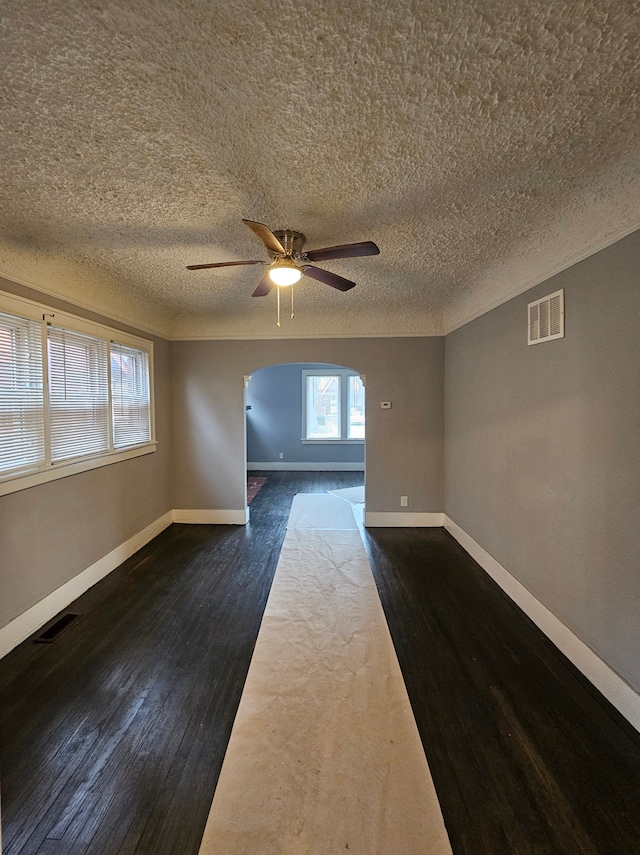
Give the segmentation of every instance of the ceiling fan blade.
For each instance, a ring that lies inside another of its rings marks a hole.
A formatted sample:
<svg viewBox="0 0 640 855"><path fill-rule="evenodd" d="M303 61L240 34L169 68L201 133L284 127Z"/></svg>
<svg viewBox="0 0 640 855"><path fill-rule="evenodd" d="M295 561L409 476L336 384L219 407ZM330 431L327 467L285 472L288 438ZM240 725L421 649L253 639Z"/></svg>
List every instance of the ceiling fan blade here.
<svg viewBox="0 0 640 855"><path fill-rule="evenodd" d="M239 261L215 263L194 265L188 265L186 269L192 270L214 268L234 266L258 264L266 264L267 262L260 260L249 260L247 261Z"/></svg>
<svg viewBox="0 0 640 855"><path fill-rule="evenodd" d="M312 250L305 253L307 258L311 261L323 261L327 260L377 255L381 252L378 247L373 241L366 241L362 242L341 245Z"/></svg>
<svg viewBox="0 0 640 855"><path fill-rule="evenodd" d="M267 272L251 296L255 297L266 296L270 291L273 284L268 272Z"/></svg>
<svg viewBox="0 0 640 855"><path fill-rule="evenodd" d="M349 290L354 287L356 283L334 273L309 265L302 265L302 269L305 275L339 290L344 292Z"/></svg>
<svg viewBox="0 0 640 855"><path fill-rule="evenodd" d="M285 254L285 250L279 241L267 226L263 224L243 219L242 222L252 230L262 241L268 249L276 253L284 255Z"/></svg>

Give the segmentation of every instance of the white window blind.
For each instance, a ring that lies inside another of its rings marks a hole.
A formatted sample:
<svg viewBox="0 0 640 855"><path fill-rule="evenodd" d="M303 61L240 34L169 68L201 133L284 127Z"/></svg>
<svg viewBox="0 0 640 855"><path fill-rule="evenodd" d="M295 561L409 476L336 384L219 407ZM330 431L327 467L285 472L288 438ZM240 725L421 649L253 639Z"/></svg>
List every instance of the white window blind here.
<svg viewBox="0 0 640 855"><path fill-rule="evenodd" d="M44 401L41 326L40 322L0 313L0 474L5 475L16 470L28 470L44 465L45 455L44 432Z"/></svg>
<svg viewBox="0 0 640 855"><path fill-rule="evenodd" d="M110 451L109 434L109 417L107 341L102 339L60 328L48 327L49 389L51 457L53 463L89 455L104 453Z"/></svg>
<svg viewBox="0 0 640 855"><path fill-rule="evenodd" d="M111 346L111 380L114 447L118 449L151 441L150 398L148 354L145 350L129 347L112 341Z"/></svg>
<svg viewBox="0 0 640 855"><path fill-rule="evenodd" d="M154 451L152 399L152 379L153 343L73 316L55 313L50 308L0 292L0 496L72 474Z"/></svg>

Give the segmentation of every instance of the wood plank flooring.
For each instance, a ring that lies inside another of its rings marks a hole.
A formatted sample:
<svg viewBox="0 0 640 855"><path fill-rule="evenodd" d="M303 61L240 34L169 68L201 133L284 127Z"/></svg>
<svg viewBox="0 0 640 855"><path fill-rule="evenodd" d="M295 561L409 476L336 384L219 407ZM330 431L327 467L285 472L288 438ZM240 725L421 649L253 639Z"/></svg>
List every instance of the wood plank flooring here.
<svg viewBox="0 0 640 855"><path fill-rule="evenodd" d="M638 855L640 851L640 737L443 529L371 529L366 536L369 555L455 855Z"/></svg>
<svg viewBox="0 0 640 855"><path fill-rule="evenodd" d="M0 662L0 756L4 855L141 855L193 855L197 853L283 539L293 493L321 491L362 483L362 473L262 473L270 478L251 504L252 521L248 527L173 525L74 603L70 610L82 614L75 626L50 646L27 641Z"/></svg>
<svg viewBox="0 0 640 855"><path fill-rule="evenodd" d="M24 643L0 662L0 750L4 855L196 855L283 539L293 493L315 492L361 484L362 473L268 473L268 480L251 504L252 523L247 527L174 525L73 604L82 617L54 645ZM369 555L456 855L637 855L640 851L640 738L549 643L445 531L431 529L371 529L365 536Z"/></svg>

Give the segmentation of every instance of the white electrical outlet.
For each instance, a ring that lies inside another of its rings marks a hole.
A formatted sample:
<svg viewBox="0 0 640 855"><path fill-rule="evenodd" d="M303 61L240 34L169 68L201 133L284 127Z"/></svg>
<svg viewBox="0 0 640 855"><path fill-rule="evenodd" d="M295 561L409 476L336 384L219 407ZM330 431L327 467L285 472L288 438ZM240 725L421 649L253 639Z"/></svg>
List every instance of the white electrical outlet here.
<svg viewBox="0 0 640 855"><path fill-rule="evenodd" d="M284 454L285 453L281 452L279 454L279 459L283 459L284 458Z"/></svg>
<svg viewBox="0 0 640 855"><path fill-rule="evenodd" d="M408 497L406 496L401 496L400 499L400 506L403 507L407 507L408 505Z"/></svg>
<svg viewBox="0 0 640 855"><path fill-rule="evenodd" d="M391 407L391 402L389 401L381 401L380 404L380 408L383 409L390 409Z"/></svg>

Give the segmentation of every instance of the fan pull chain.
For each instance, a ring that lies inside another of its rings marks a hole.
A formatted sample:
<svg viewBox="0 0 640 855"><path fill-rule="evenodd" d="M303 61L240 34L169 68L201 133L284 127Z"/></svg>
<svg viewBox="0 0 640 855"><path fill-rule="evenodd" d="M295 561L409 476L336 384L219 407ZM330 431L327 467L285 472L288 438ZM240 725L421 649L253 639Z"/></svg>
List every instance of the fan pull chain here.
<svg viewBox="0 0 640 855"><path fill-rule="evenodd" d="M280 318L280 287L281 286L277 285L277 327L281 327Z"/></svg>
<svg viewBox="0 0 640 855"><path fill-rule="evenodd" d="M291 286L291 319L294 319L294 288L295 287Z"/></svg>

